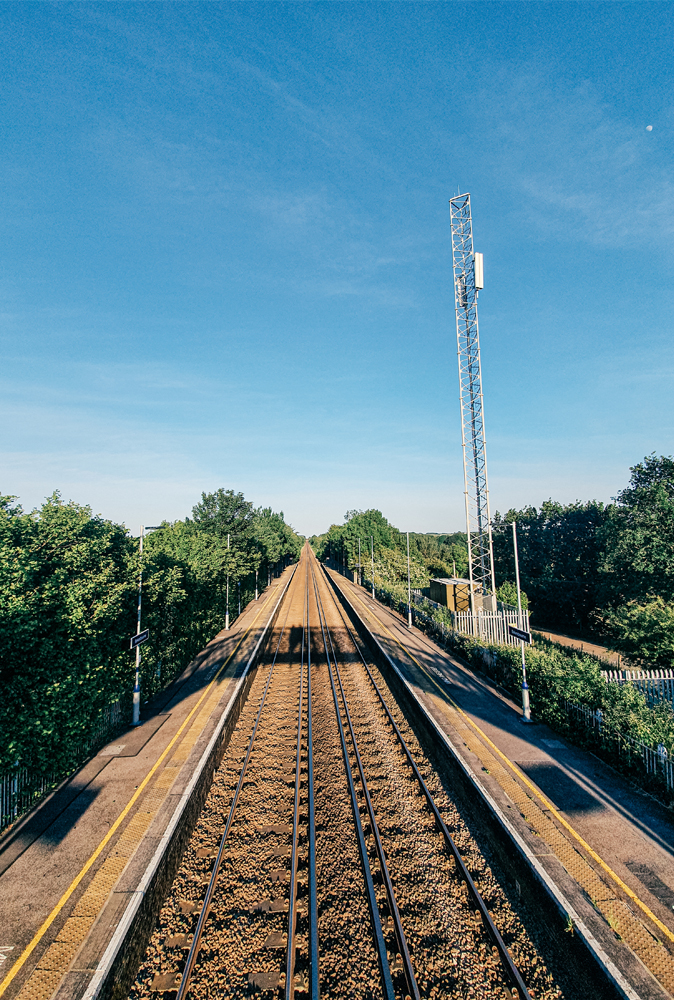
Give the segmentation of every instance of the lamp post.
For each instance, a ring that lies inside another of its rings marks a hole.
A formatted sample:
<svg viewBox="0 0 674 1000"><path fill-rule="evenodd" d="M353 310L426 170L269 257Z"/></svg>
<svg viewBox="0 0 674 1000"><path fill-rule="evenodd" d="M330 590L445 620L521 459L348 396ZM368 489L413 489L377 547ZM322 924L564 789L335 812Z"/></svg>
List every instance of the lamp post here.
<svg viewBox="0 0 674 1000"><path fill-rule="evenodd" d="M141 655L140 642L135 647L136 658L135 667L135 676L133 692L133 704L132 725L137 727L140 723L140 673ZM139 550L139 579L137 613L137 630L136 635L141 634L142 583L142 569L143 541L145 532L150 531L157 530L159 526L146 526L140 525Z"/></svg>
<svg viewBox="0 0 674 1000"><path fill-rule="evenodd" d="M522 678L522 695L523 721L529 723L531 719L529 692L526 676L525 645L524 640L521 640ZM516 523L514 520L512 524L517 593L518 607L518 627L524 631L520 585Z"/></svg>
<svg viewBox="0 0 674 1000"><path fill-rule="evenodd" d="M229 613L229 564L230 539L230 535L228 532L227 539L227 552L228 550L227 562L226 595L226 611L225 630L229 630L230 626Z"/></svg>
<svg viewBox="0 0 674 1000"><path fill-rule="evenodd" d="M412 627L411 594L410 569L410 561L409 538L409 531L407 531L407 558L408 580L408 628L411 629Z"/></svg>
<svg viewBox="0 0 674 1000"><path fill-rule="evenodd" d="M374 571L374 565L373 542L373 537L371 534L371 563L372 585L372 598L375 599L375 594Z"/></svg>
<svg viewBox="0 0 674 1000"><path fill-rule="evenodd" d="M359 536L358 541L358 585L360 586L362 582L361 557L361 539Z"/></svg>
<svg viewBox="0 0 674 1000"><path fill-rule="evenodd" d="M257 558L260 556L259 540L256 537L253 539L254 543L254 547L256 563L255 570L255 601L257 601L259 597L258 586L258 575L260 559Z"/></svg>
<svg viewBox="0 0 674 1000"><path fill-rule="evenodd" d="M241 613L241 597L240 584L240 580L237 580L238 598L238 617L240 617Z"/></svg>

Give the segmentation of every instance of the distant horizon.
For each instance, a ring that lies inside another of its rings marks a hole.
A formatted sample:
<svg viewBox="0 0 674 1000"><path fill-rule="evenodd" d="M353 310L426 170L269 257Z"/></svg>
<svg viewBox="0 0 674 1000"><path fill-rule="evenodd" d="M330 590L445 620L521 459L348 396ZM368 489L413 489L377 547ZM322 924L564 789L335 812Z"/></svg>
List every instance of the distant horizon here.
<svg viewBox="0 0 674 1000"><path fill-rule="evenodd" d="M57 489L46 494L39 502L29 505L23 502L20 496L5 491L0 483L0 495L14 497L13 502L19 505L25 513L31 513L40 508L45 501L56 492L60 493L63 503L73 502L84 507L90 507L92 516L99 516L105 519L124 526L132 537L138 537L140 530L140 521L137 527L129 524L125 521L96 510L90 505L75 496L67 496ZM298 535L308 538L325 534L333 524L340 526L346 523L344 516L334 519L322 529L311 531L304 531L290 520L283 505L277 506L265 500L258 501L235 486L222 485L222 489L232 489L235 493L242 492L247 500L253 503L255 507L270 507L276 512L282 512L286 521ZM460 527L438 531L413 528L400 528L384 509L374 504L367 504L359 508L346 506L348 511L378 509L391 525L403 533L408 529L411 533L425 535L439 535L466 534L466 524ZM213 492L220 487L216 486L211 490L200 491L186 513L171 517L148 519L142 524L159 523L164 520L172 523L191 517L193 508L201 499L202 493ZM610 503L616 498L612 496L607 502L596 497L590 497L583 499L579 498L565 503L589 503L593 502ZM549 497L537 504L523 504L518 510L525 506L530 506L540 509L543 503L550 501L563 503L554 497ZM501 510L492 510L492 518L497 514L504 515L511 507ZM629 468L624 483L620 488L627 487L629 480ZM648 456L643 456L637 461L641 461Z"/></svg>

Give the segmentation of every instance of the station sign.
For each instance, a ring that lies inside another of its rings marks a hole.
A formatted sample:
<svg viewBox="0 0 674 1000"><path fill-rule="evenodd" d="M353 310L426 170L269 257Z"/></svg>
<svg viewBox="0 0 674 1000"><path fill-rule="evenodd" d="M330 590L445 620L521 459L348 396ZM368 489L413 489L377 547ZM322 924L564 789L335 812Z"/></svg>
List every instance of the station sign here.
<svg viewBox="0 0 674 1000"><path fill-rule="evenodd" d="M508 629L510 636L520 640L526 643L531 643L531 636L530 632L520 629L512 625L508 625Z"/></svg>
<svg viewBox="0 0 674 1000"><path fill-rule="evenodd" d="M149 629L145 629L145 630L131 637L130 638L130 649L133 649L138 646L149 638Z"/></svg>

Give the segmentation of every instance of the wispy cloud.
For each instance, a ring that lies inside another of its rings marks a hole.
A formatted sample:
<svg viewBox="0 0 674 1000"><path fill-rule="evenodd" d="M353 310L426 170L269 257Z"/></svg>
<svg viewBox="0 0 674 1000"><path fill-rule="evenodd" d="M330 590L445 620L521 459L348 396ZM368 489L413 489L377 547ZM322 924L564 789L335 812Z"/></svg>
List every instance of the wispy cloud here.
<svg viewBox="0 0 674 1000"><path fill-rule="evenodd" d="M669 241L674 233L674 181L670 167L655 165L654 151L668 140L645 130L646 121L629 120L603 99L589 82L571 86L559 76L553 84L541 70L531 69L514 75L511 65L500 69L496 84L478 94L473 102L480 130L486 130L498 152L495 166L512 191L521 198L516 207L521 220L534 227L540 236L613 247L641 247Z"/></svg>

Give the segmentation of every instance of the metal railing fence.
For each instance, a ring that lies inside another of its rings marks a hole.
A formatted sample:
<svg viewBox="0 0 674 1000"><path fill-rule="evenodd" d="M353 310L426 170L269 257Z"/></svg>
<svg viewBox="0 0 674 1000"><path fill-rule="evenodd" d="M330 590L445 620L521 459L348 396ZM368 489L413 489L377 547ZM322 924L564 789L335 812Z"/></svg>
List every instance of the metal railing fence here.
<svg viewBox="0 0 674 1000"><path fill-rule="evenodd" d="M601 709L594 710L586 706L577 704L565 699L563 703L572 725L585 730L597 748L603 751L603 755L621 764L621 770L651 779L651 783L664 785L670 795L674 794L674 761L663 744L659 744L655 749L625 734L606 722Z"/></svg>
<svg viewBox="0 0 674 1000"><path fill-rule="evenodd" d="M95 725L83 745L80 759L76 766L70 769L47 772L38 772L18 764L12 768L0 772L0 834L12 825L33 807L100 747L106 743L123 725L123 720L125 703L120 700L111 704L103 709Z"/></svg>
<svg viewBox="0 0 674 1000"><path fill-rule="evenodd" d="M617 670L603 670L602 675L607 682L620 685L631 684L643 694L648 704L652 707L663 702L669 702L674 709L674 669L646 670L629 669Z"/></svg>

